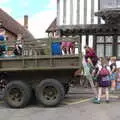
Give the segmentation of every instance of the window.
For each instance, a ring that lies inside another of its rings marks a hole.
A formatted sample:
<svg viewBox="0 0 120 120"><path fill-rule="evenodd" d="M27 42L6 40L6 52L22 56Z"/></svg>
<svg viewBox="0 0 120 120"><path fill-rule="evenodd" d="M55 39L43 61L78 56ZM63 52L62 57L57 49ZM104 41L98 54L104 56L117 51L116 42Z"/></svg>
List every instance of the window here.
<svg viewBox="0 0 120 120"><path fill-rule="evenodd" d="M112 53L113 49L112 51L113 37L111 36L97 36L97 40L96 44L97 50L96 48L97 52L97 55L100 57L108 56L112 56Z"/></svg>
<svg viewBox="0 0 120 120"><path fill-rule="evenodd" d="M97 44L97 56L102 57L104 57L104 45L102 44Z"/></svg>

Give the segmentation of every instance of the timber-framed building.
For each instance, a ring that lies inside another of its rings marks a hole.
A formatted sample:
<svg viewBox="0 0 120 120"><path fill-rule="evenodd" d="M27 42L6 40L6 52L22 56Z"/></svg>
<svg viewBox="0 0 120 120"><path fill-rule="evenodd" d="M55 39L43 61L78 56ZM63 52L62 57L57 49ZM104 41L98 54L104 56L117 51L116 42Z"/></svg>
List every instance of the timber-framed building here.
<svg viewBox="0 0 120 120"><path fill-rule="evenodd" d="M92 47L96 50L97 54L99 57L110 56L117 56L117 58L120 58L120 21L120 10L119 8L115 8L111 9L112 8L102 9L100 11L100 0L98 0L96 4L95 1L96 3L96 0L91 0L92 3L89 5L91 5L90 9L88 6L88 0L84 0L82 4L81 0L69 0L69 2L68 4L68 0L57 0L57 19L56 23L59 31L60 31L61 37L64 36L79 36L79 39L81 44L81 48L83 47L83 43L84 41L85 45L90 45L91 41L92 43ZM83 23L81 23L81 17L79 16L83 15ZM83 14L80 13L81 9L85 10ZM101 23L101 17L104 21L104 23ZM91 12L92 13L88 13L88 8ZM87 18L89 14L90 14L89 19L89 21ZM95 4L96 5L97 11L95 8ZM82 6L80 5L83 4ZM62 3L62 7L61 5Z"/></svg>

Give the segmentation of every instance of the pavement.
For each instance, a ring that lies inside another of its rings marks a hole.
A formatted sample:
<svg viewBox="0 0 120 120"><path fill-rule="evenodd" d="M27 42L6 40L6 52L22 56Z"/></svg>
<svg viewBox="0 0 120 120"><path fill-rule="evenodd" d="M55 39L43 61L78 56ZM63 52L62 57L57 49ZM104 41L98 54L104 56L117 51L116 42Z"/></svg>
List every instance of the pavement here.
<svg viewBox="0 0 120 120"><path fill-rule="evenodd" d="M77 87L72 87L69 92L68 95L66 95L65 99L59 106L50 108L44 107L40 104L35 103L26 107L27 108L19 109L12 109L5 105L3 101L1 99L0 104L0 120L68 120L66 119L71 120L120 120L120 103L119 94L111 94L110 102L109 104L105 103L104 98L102 98L102 100L101 104L93 104L92 101L91 101L94 96L91 89L85 89Z"/></svg>

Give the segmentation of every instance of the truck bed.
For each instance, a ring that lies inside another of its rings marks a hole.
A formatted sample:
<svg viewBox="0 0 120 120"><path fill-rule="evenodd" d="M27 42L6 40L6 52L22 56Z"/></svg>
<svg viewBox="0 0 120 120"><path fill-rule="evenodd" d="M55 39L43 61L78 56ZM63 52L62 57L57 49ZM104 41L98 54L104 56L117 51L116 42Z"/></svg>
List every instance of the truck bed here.
<svg viewBox="0 0 120 120"><path fill-rule="evenodd" d="M63 69L76 69L80 68L81 62L81 61L78 55L66 55L56 56L42 55L40 56L28 57L22 56L18 57L14 57L0 58L0 72L17 71L28 71L33 70L31 71L36 70L46 70Z"/></svg>

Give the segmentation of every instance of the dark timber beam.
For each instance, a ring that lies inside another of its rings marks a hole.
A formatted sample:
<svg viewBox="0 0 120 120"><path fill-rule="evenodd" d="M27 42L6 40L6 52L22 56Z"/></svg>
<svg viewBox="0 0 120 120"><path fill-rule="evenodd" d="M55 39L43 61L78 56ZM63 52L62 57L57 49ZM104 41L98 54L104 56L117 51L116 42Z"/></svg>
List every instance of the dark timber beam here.
<svg viewBox="0 0 120 120"><path fill-rule="evenodd" d="M77 22L76 20L77 24L80 24L80 0L77 0L77 14L76 18L77 16Z"/></svg>
<svg viewBox="0 0 120 120"><path fill-rule="evenodd" d="M87 24L87 0L84 0L84 24Z"/></svg>
<svg viewBox="0 0 120 120"><path fill-rule="evenodd" d="M68 0L64 0L63 7L63 24L66 24L66 1Z"/></svg>
<svg viewBox="0 0 120 120"><path fill-rule="evenodd" d="M60 25L60 0L57 0L57 25Z"/></svg>
<svg viewBox="0 0 120 120"><path fill-rule="evenodd" d="M70 0L70 23L72 26L73 22L73 0Z"/></svg>
<svg viewBox="0 0 120 120"><path fill-rule="evenodd" d="M94 4L95 4L94 0L91 0L91 24L94 24Z"/></svg>
<svg viewBox="0 0 120 120"><path fill-rule="evenodd" d="M100 0L98 0L98 11L99 11L101 7L100 4ZM101 19L102 18L98 17L98 24L101 24Z"/></svg>
<svg viewBox="0 0 120 120"><path fill-rule="evenodd" d="M86 35L86 44L88 47L89 43L89 35Z"/></svg>
<svg viewBox="0 0 120 120"><path fill-rule="evenodd" d="M94 34L93 36L93 47L95 51L97 51L96 47L98 46L96 46L97 38Z"/></svg>

